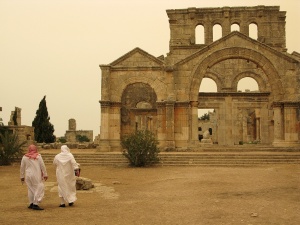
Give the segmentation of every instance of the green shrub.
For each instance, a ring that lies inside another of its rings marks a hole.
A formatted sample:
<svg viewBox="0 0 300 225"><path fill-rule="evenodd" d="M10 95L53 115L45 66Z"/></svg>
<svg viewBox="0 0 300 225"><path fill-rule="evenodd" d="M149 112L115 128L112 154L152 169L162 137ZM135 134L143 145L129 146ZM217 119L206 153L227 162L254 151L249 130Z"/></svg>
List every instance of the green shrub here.
<svg viewBox="0 0 300 225"><path fill-rule="evenodd" d="M79 142L89 142L90 140L87 136L83 135L76 135L76 140Z"/></svg>
<svg viewBox="0 0 300 225"><path fill-rule="evenodd" d="M67 141L65 137L61 137L57 140L61 143L66 143Z"/></svg>
<svg viewBox="0 0 300 225"><path fill-rule="evenodd" d="M7 132L12 132L10 131L9 130L8 128L4 126L0 126L0 134L4 135L6 131ZM0 137L0 147L2 143L2 140Z"/></svg>
<svg viewBox="0 0 300 225"><path fill-rule="evenodd" d="M132 166L141 167L153 164L158 162L159 161L158 154L159 153L158 142L155 138L154 134L147 130L143 130L145 131L137 131L121 139L121 144L124 150L123 149L123 154L129 161Z"/></svg>
<svg viewBox="0 0 300 225"><path fill-rule="evenodd" d="M11 165L13 161L14 161L23 155L23 151L22 147L26 144L26 141L20 142L19 142L18 134L7 131L8 132L0 133L1 142L0 149L0 165Z"/></svg>

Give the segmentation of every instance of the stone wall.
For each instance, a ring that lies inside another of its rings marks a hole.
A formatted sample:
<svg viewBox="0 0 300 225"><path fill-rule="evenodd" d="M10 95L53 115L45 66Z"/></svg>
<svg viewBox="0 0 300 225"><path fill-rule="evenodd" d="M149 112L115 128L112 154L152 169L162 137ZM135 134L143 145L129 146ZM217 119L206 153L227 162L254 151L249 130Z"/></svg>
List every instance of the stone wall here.
<svg viewBox="0 0 300 225"><path fill-rule="evenodd" d="M289 54L286 49L285 24L285 12L280 10L279 6L258 6L248 7L195 8L167 10L170 26L170 50L166 57L155 57L139 48L134 49L107 65L100 65L102 73L101 90L101 130L99 140L99 150L104 151L119 151L121 147L120 140L122 136L137 129L150 129L156 134L162 150L194 149L201 150L198 128L198 109L213 108L216 112L214 119L214 131L213 143L220 145L230 146L245 142L256 141L265 145L286 146L300 146L299 132L300 84L300 54L295 52ZM253 78L257 82L259 89L255 92L243 92L237 90L238 82L247 77ZM209 78L217 84L217 91L213 93L198 93L203 78ZM195 32L198 25L204 26L205 43L196 45ZM216 23L222 26L222 38L213 41L213 27ZM249 24L257 24L258 39L252 39L249 35ZM231 24L239 24L240 31L231 31Z"/></svg>
<svg viewBox="0 0 300 225"><path fill-rule="evenodd" d="M65 134L66 141L69 142L74 143L79 141L76 140L76 136L78 135L85 136L91 141L89 142L93 142L93 131L91 130L75 130L77 131L71 130L67 130Z"/></svg>

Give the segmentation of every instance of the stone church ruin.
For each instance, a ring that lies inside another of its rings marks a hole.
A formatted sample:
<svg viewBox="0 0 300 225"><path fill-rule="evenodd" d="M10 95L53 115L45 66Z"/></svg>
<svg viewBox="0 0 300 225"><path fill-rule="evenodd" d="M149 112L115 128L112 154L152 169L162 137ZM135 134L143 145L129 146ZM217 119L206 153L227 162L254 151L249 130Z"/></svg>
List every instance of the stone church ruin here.
<svg viewBox="0 0 300 225"><path fill-rule="evenodd" d="M263 145L279 147L300 147L300 127L300 54L296 52L288 53L286 47L285 27L286 21L286 12L280 10L279 6L256 6L254 7L190 8L166 10L169 20L170 35L169 50L166 57L162 56L156 57L139 48L134 49L107 65L100 65L102 74L101 87L101 130L99 140L99 147L101 151L117 151L121 149L120 141L122 137L138 129L148 129L155 133L162 150L201 150L201 142L199 136L198 109L214 108L213 140L209 142L219 146L232 146L244 142L251 142L256 141ZM238 82L245 77L254 79L258 85L258 91L252 92L242 92L237 90ZM211 78L216 84L217 92L198 92L203 78ZM221 38L214 40L214 28L217 25L221 27ZM250 25L257 27L257 38L250 38ZM196 35L196 30L200 27L204 31L201 38ZM239 30L232 30L233 25L237 26ZM198 43L202 37L203 42Z"/></svg>

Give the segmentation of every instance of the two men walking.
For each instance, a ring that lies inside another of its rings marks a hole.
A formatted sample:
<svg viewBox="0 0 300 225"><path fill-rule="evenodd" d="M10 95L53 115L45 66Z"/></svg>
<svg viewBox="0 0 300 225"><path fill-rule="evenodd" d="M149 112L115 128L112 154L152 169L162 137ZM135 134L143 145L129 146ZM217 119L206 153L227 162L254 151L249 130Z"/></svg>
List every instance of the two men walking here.
<svg viewBox="0 0 300 225"><path fill-rule="evenodd" d="M39 154L35 145L30 145L28 148L28 152L22 157L20 169L20 176L22 184L25 182L27 186L28 190L28 194L29 204L28 208L35 210L44 210L38 205L42 200L44 196L44 183L48 178L46 168L43 160L41 154ZM53 164L56 165L56 174L58 186L58 194L60 198L61 202L59 207L65 207L65 203L68 203L71 207L77 199L76 194L76 179L75 172L78 177L79 175L79 166L69 148L64 144L61 148L61 153L57 154L54 159Z"/></svg>

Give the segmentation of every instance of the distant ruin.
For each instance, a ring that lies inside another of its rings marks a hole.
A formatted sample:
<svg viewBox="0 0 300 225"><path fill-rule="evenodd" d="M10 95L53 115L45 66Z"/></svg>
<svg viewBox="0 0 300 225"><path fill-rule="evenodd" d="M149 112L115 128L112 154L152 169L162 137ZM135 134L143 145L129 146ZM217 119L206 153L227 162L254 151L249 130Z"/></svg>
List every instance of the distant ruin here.
<svg viewBox="0 0 300 225"><path fill-rule="evenodd" d="M21 114L21 108L15 107L15 111L11 111L10 120L8 123L8 126L5 126L7 129L12 131L12 132L17 134L20 142L26 141L29 144L34 142L34 128L31 126L22 125Z"/></svg>
<svg viewBox="0 0 300 225"><path fill-rule="evenodd" d="M198 109L212 108L215 112L215 126L212 132L212 143L221 146L233 146L244 142L257 141L261 144L271 146L300 146L300 54L296 52L288 53L286 47L285 25L286 11L280 11L279 6L257 6L253 7L192 8L167 10L170 30L169 52L166 57L162 56L156 57L139 48L134 49L107 65L100 65L102 74L101 87L101 130L98 138L100 151L117 151L121 149L120 141L122 137L138 129L149 129L156 135L162 150L196 150L201 151L201 142L199 138ZM259 88L258 92L239 92L237 88L238 82L244 77L253 78L257 83ZM212 93L198 91L203 78L209 78L216 83L217 91ZM216 25L221 27L222 38L215 40L213 32ZM257 29L257 38L251 38L249 32L250 25L255 25ZM202 28L203 42L199 44L199 39L196 33L197 28ZM239 26L237 30L232 29L233 25Z"/></svg>
<svg viewBox="0 0 300 225"><path fill-rule="evenodd" d="M69 125L68 129L65 134L64 138L68 145L72 148L94 148L98 146L93 143L93 130L76 130L76 119L69 119ZM3 124L3 126L12 132L17 134L20 142L26 141L28 145L33 143L37 144L34 137L34 127L22 125L22 118L21 113L22 109L18 107L15 107L15 111L11 111L10 119L7 126ZM38 147L49 149L54 149L59 148L64 143L59 143L59 139L56 143L38 143ZM77 139L78 135L84 136L90 140L86 143L80 143Z"/></svg>
<svg viewBox="0 0 300 225"><path fill-rule="evenodd" d="M89 142L93 142L93 131L91 130L76 130L76 120L72 118L73 119L69 119L69 125L68 129L65 134L66 141L72 143L78 142L77 138L76 138L78 135L85 136L91 141Z"/></svg>

